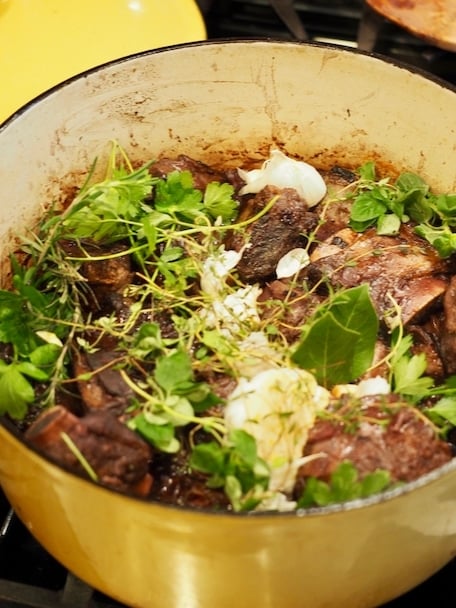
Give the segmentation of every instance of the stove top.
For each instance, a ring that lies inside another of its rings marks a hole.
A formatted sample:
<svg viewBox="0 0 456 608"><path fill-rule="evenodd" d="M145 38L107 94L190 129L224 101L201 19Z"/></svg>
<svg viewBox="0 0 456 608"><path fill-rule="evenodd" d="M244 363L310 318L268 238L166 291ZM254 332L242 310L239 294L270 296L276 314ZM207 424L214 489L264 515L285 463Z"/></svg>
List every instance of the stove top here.
<svg viewBox="0 0 456 608"><path fill-rule="evenodd" d="M43 608L121 608L122 605L103 596L75 577L45 551L33 537L13 512L0 490L0 608L20 608L24 607Z"/></svg>
<svg viewBox="0 0 456 608"><path fill-rule="evenodd" d="M253 37L264 37L293 40L293 35L274 11L269 0L199 0L206 11L208 38ZM356 47L358 29L364 6L363 0L322 0L312 1L294 0L293 4L310 40L320 42L327 42L350 47ZM374 52L397 60L426 71L456 86L456 54L436 48L413 36L386 20L379 34Z"/></svg>

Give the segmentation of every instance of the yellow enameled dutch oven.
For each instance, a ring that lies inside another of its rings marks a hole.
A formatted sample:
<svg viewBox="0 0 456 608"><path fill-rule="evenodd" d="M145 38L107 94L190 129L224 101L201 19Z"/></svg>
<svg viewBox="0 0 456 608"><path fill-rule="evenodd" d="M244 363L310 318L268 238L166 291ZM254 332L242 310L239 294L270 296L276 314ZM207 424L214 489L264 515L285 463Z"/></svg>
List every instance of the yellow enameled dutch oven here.
<svg viewBox="0 0 456 608"><path fill-rule="evenodd" d="M185 153L209 162L228 161L234 166L243 158L263 158L273 145L320 166L338 163L356 166L370 158L419 173L435 190L456 191L456 90L388 61L351 50L311 44L246 40L193 43L148 52L109 64L64 83L19 112L0 128L0 181L2 188L0 235L4 255L14 244L14 235L31 225L44 205L63 198L69 186L80 183L93 158L109 153L108 139L118 139L135 162L158 155ZM400 595L434 573L456 555L456 460L412 483L376 497L303 512L253 515L209 513L165 506L123 496L61 470L24 445L4 420L0 427L0 483L20 518L49 552L80 578L131 607L153 608L372 608Z"/></svg>
<svg viewBox="0 0 456 608"><path fill-rule="evenodd" d="M106 61L142 51L167 45L205 39L206 33L203 19L195 0L0 0L0 39L1 43L0 66L2 93L0 97L0 120L4 119L30 99L67 78Z"/></svg>

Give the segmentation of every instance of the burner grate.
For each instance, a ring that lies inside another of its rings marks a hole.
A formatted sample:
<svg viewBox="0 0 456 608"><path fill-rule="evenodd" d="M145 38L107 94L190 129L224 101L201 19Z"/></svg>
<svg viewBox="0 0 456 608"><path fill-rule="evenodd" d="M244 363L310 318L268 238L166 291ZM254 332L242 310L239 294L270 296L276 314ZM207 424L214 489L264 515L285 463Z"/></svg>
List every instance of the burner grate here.
<svg viewBox="0 0 456 608"><path fill-rule="evenodd" d="M206 19L209 38L252 37L263 37L290 40L294 38L271 7L269 0L212 0ZM364 4L363 0L322 0L310 2L295 0L293 4L311 40L321 42L327 42L349 47L356 47L357 34ZM447 52L433 47L390 22L385 21L381 31L374 51L380 54L424 70L456 85L456 53Z"/></svg>
<svg viewBox="0 0 456 608"><path fill-rule="evenodd" d="M2 608L18 608L18 606L26 606L32 608L56 608L60 607L73 608L97 608L102 606L93 601L93 591L91 588L71 574L67 574L65 584L62 590L55 591L32 585L10 581L4 579L0 580L0 595Z"/></svg>
<svg viewBox="0 0 456 608"><path fill-rule="evenodd" d="M55 590L4 579L0 579L0 608L122 608L123 605L101 594L72 574L68 572L65 575L65 582L62 589Z"/></svg>
<svg viewBox="0 0 456 608"><path fill-rule="evenodd" d="M69 572L42 548L18 519L4 497L0 496L0 536L0 608L122 608L122 604L118 603L98 592Z"/></svg>

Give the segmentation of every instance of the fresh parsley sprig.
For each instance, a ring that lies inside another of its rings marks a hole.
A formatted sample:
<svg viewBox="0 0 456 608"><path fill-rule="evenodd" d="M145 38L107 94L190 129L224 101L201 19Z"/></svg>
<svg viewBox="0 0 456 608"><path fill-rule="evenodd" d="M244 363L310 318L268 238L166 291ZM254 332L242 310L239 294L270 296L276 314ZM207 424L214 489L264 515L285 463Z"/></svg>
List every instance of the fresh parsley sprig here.
<svg viewBox="0 0 456 608"><path fill-rule="evenodd" d="M412 221L415 225L415 232L435 247L441 257L446 258L456 252L456 236L453 231L456 226L456 194L444 194L436 195L432 193L428 184L419 175L409 172L403 172L393 183L389 178L377 179L375 165L372 161L359 168L360 179L353 200L349 225L355 231L362 232L371 227L375 227L378 234L385 235L397 234L402 223Z"/></svg>
<svg viewBox="0 0 456 608"><path fill-rule="evenodd" d="M348 461L341 462L331 475L329 483L313 477L307 478L305 488L297 503L297 508L322 507L334 504L367 497L385 490L391 485L391 479L388 471L379 469L361 478L354 464Z"/></svg>
<svg viewBox="0 0 456 608"><path fill-rule="evenodd" d="M456 375L446 379L445 386L440 387L438 391L434 392L434 396L442 395L435 403L424 408L423 413L439 428L441 436L446 437L449 431L456 427Z"/></svg>
<svg viewBox="0 0 456 608"><path fill-rule="evenodd" d="M150 193L154 180L150 174L148 163L132 173L127 173L123 168L113 169L111 174L103 181L89 186L79 194L68 211L62 223L62 236L70 238L89 239L99 242L107 243L125 239L129 237L134 229L134 223L138 222L150 210L143 201Z"/></svg>
<svg viewBox="0 0 456 608"><path fill-rule="evenodd" d="M390 381L393 392L405 397L414 402L419 402L431 394L431 391L434 387L434 380L430 377L426 375L427 363L426 358L424 353L412 354L413 339L411 335L401 335L395 330L392 336L392 353L389 361L390 373Z"/></svg>
<svg viewBox="0 0 456 608"><path fill-rule="evenodd" d="M241 429L234 429L228 435L223 442L211 442L195 445L191 454L190 467L205 474L209 475L207 486L213 488L223 488L235 511L248 511L253 509L261 503L268 487L270 472L267 463L258 456L255 438Z"/></svg>
<svg viewBox="0 0 456 608"><path fill-rule="evenodd" d="M25 417L29 408L35 400L35 387L37 383L54 387L54 377L62 372L61 354L64 342L71 330L70 314L74 307L68 305L64 293L54 293L44 288L42 278L36 274L36 267L21 267L15 258L12 258L13 278L13 288L9 290L0 290L0 343L9 344L11 356L0 360L0 414L7 414L19 420ZM47 391L43 390L43 403L48 395Z"/></svg>
<svg viewBox="0 0 456 608"><path fill-rule="evenodd" d="M127 373L123 370L123 378L137 396L138 400L132 407L132 415L127 426L136 431L158 449L165 452L174 453L180 449L180 443L176 435L176 429L191 424L200 426L218 436L225 433L223 420L210 417L197 417L196 413L206 411L210 406L218 404L220 400L205 382L198 382L195 378L190 355L182 350L175 350L161 355L156 359L154 372L140 383L133 382Z"/></svg>
<svg viewBox="0 0 456 608"><path fill-rule="evenodd" d="M413 340L411 335L404 335L402 326L398 326L392 333L392 347L388 362L390 370L390 382L393 392L399 395L412 405L417 405L422 413L431 421L441 436L445 437L448 431L456 426L456 376L450 376L437 386L430 376L426 375L427 363L424 353L413 354Z"/></svg>
<svg viewBox="0 0 456 608"><path fill-rule="evenodd" d="M238 202L233 198L234 190L233 186L227 183L221 184L217 182L209 183L203 192L194 188L192 175L188 170L170 172L165 180L159 180L154 187L154 206L157 211L184 222L200 223L201 216L209 217L213 221L221 219L222 224L229 224L237 214Z"/></svg>
<svg viewBox="0 0 456 608"><path fill-rule="evenodd" d="M359 169L360 181L352 205L350 219L350 227L357 232L362 232L370 227L375 226L379 234L393 234L397 233L402 223L411 220L427 221L432 217L432 212L427 203L429 188L425 182L417 175L410 173L402 173L393 184L389 178L377 179L374 162L368 162Z"/></svg>

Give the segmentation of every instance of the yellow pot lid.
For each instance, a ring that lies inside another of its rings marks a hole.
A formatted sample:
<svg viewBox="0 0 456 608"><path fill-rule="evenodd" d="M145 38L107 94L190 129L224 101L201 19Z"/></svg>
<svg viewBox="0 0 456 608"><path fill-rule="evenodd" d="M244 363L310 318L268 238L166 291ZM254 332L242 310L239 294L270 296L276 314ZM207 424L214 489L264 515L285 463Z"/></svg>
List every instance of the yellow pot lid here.
<svg viewBox="0 0 456 608"><path fill-rule="evenodd" d="M206 32L203 18L194 0L79 0L75 2L68 0L0 0L0 68L2 93L0 97L0 122L32 98L69 77L107 61L138 52L169 45L205 39Z"/></svg>

